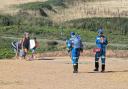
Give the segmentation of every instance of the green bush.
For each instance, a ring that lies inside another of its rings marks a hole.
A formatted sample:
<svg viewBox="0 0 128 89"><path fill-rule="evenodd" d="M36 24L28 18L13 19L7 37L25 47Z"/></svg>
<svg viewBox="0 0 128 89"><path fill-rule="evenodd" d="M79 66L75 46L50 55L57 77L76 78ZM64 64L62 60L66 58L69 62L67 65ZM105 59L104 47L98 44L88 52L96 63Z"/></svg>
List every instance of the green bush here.
<svg viewBox="0 0 128 89"><path fill-rule="evenodd" d="M90 35L95 35L93 34L92 33L93 32L97 33L97 29L101 26L103 27L106 35L108 36L109 42L114 43L126 43L124 44L128 43L128 37L127 39L128 33L128 26L125 24L128 24L128 18L122 18L115 17L113 18L91 18L79 19L68 21L67 21L63 23L65 27L72 28L82 29L84 30L91 31L91 33L92 34L89 34ZM87 35L86 35L88 39L88 35L87 33Z"/></svg>
<svg viewBox="0 0 128 89"><path fill-rule="evenodd" d="M0 25L5 26L9 26L14 24L15 22L14 23L14 18L12 16L8 15L0 15Z"/></svg>
<svg viewBox="0 0 128 89"><path fill-rule="evenodd" d="M0 44L1 42L0 47L0 59L9 58L13 57L15 55L11 47L11 44L12 40L0 38Z"/></svg>
<svg viewBox="0 0 128 89"><path fill-rule="evenodd" d="M22 4L16 7L24 9L27 10L25 9L32 10L38 10L42 8L47 8L49 10L54 11L53 7L51 6L61 6L65 7L64 0L49 0L45 2L35 2Z"/></svg>

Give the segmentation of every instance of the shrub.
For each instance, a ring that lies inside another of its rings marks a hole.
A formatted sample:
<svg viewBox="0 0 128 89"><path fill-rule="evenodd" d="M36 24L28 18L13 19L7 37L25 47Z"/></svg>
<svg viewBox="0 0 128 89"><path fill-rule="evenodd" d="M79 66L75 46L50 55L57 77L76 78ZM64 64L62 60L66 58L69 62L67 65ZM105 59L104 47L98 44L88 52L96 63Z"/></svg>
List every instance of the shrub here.
<svg viewBox="0 0 128 89"><path fill-rule="evenodd" d="M10 58L14 56L14 53L12 49L11 48L11 44L12 40L8 39L6 39L0 38L0 44L1 42L0 47L0 59L6 58Z"/></svg>

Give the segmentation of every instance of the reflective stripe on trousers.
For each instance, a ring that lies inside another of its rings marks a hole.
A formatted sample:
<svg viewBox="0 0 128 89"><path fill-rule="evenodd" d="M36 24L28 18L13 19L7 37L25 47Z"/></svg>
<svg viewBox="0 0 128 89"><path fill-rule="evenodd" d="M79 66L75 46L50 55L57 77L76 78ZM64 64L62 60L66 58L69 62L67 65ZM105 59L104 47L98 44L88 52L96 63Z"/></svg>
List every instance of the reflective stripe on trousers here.
<svg viewBox="0 0 128 89"><path fill-rule="evenodd" d="M95 62L98 62L100 57L101 57L101 60L102 64L105 64L106 54L105 50L101 50L101 52L96 52L95 57Z"/></svg>

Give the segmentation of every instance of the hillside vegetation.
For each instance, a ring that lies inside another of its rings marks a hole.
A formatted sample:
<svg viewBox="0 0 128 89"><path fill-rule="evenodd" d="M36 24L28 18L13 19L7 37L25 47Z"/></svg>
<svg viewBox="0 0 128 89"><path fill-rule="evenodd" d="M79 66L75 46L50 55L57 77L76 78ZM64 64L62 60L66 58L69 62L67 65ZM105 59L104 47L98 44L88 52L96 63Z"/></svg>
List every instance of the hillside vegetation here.
<svg viewBox="0 0 128 89"><path fill-rule="evenodd" d="M91 18L87 18L85 17L84 19L84 16L88 16L76 11L89 10L91 10L85 7L94 7L91 9L97 8L101 6L103 7L101 8L111 8L110 12L111 11L116 7L120 10L118 11L122 10L123 7L125 9L123 10L128 10L127 8L127 4L128 2L125 0L118 0L118 2L117 3L113 3L111 7L109 6L108 5L109 2L115 2L115 0L78 0L80 1L74 0L48 0L44 2L34 2L22 4L17 6L17 7L23 9L20 11L15 15L11 16L12 15L1 15L0 18L0 30L1 34L5 34L12 35L16 34L18 36L20 35L19 32L24 33L22 32L27 31L38 36L43 35L43 39L44 38L52 39L50 38L57 39L61 39L62 37L61 33L63 32L64 37L62 38L64 39L70 35L68 34L72 31L75 31L83 37L84 41L94 41L97 31L97 30L99 26L103 26L107 35L109 36L110 42L115 43L127 43L127 36L128 32L127 31L128 27L127 25L128 21L127 17L122 17L124 16L119 13L116 13L121 15L117 17L105 17L101 15L100 16L100 17L95 16ZM75 14L81 14L81 15L78 19L77 16L73 17L73 15L77 15ZM36 12L39 11L42 16L37 16ZM29 13L31 12L27 10L30 10L35 11L35 14ZM53 20L57 15L61 16L55 20ZM69 10L73 11L69 13L63 13L66 12ZM91 32L89 36L87 32ZM74 9L70 10L72 9L70 8L76 8ZM93 13L92 9L91 11L91 13ZM72 17L70 20L70 16L72 16ZM58 22L57 20L62 20ZM87 15L89 16L91 17L91 15ZM79 7L80 5L81 9ZM63 16L60 15L63 14ZM50 36L48 35L51 34ZM120 37L120 41L119 39Z"/></svg>
<svg viewBox="0 0 128 89"><path fill-rule="evenodd" d="M127 19L128 13L128 1L126 0L46 0L45 2L43 1L34 2L26 3L15 5L15 6L19 11L16 13L12 15L11 13L9 14L1 14L0 17L0 36L5 37L9 36L8 37L20 38L24 35L23 34L25 31L29 32L31 37L35 37L35 35L38 39L57 40L63 40L65 41L68 37L69 39L70 32L73 31L80 35L81 35L83 41L89 42L93 44L93 45L88 44L86 49L90 49L94 47L95 37L97 34L97 29L101 26L104 28L105 34L108 38L109 42L109 49L114 49L127 50L128 48L128 24L128 17ZM8 39L6 38L7 39L0 39L3 42L5 40L5 44L1 44L1 49L0 51L3 52L1 58L6 57L5 54L9 55L7 57L14 55L10 49L10 42L15 40ZM65 47L60 48L60 45L47 47L45 42L44 41L40 43L43 45L38 51L39 52L61 50L65 50ZM3 50L10 50L8 51L1 51ZM4 45L6 44L7 41L7 45Z"/></svg>

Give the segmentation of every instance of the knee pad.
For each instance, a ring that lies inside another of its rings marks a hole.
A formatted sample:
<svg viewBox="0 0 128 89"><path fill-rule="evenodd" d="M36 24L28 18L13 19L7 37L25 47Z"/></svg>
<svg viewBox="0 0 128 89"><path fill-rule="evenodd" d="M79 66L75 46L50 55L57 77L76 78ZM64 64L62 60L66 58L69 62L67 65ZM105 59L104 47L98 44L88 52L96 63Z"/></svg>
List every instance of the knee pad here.
<svg viewBox="0 0 128 89"><path fill-rule="evenodd" d="M103 55L100 57L103 59L105 59L105 56Z"/></svg>

